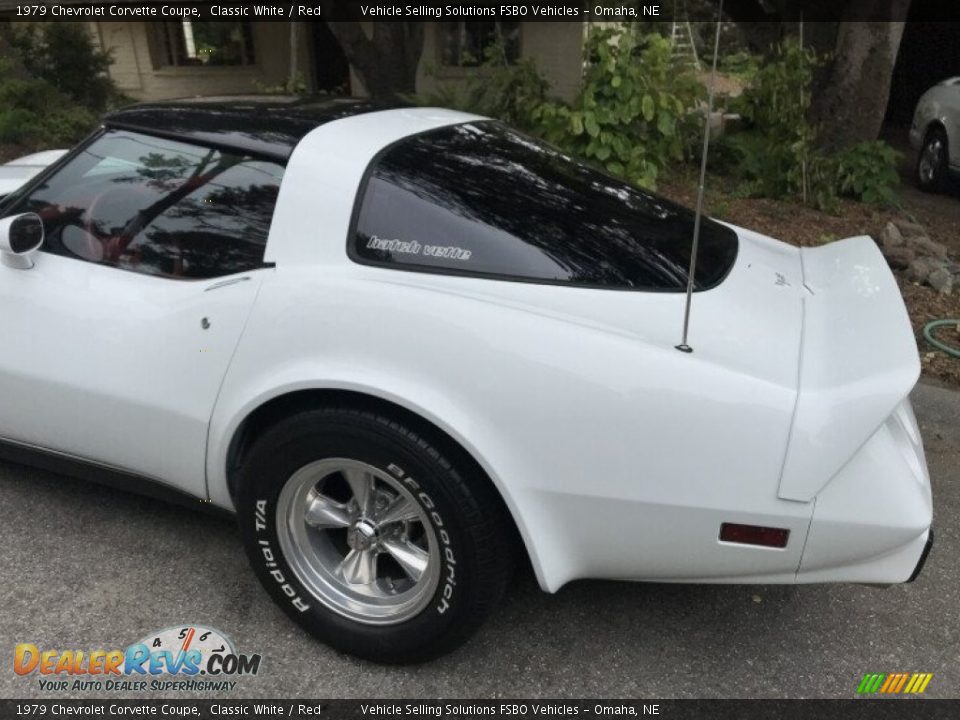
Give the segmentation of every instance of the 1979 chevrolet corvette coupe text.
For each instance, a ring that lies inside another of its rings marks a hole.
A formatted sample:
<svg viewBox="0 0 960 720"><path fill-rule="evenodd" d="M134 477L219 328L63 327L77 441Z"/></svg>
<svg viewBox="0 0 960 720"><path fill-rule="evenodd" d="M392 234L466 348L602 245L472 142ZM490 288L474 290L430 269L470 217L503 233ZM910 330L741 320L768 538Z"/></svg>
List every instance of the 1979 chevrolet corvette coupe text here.
<svg viewBox="0 0 960 720"><path fill-rule="evenodd" d="M918 573L932 541L930 485L921 440L908 396L919 375L918 353L898 287L873 242L865 236L803 250L715 220L702 223L688 352L678 352L694 214L598 172L498 122L440 109L380 109L359 101L236 98L136 106L111 114L91 137L5 198L0 206L0 447L5 458L62 466L136 489L164 487L236 512L252 565L267 591L299 624L338 649L386 662L418 661L446 652L467 638L501 596L515 562L529 562L547 592L579 578L721 583L904 582Z"/></svg>

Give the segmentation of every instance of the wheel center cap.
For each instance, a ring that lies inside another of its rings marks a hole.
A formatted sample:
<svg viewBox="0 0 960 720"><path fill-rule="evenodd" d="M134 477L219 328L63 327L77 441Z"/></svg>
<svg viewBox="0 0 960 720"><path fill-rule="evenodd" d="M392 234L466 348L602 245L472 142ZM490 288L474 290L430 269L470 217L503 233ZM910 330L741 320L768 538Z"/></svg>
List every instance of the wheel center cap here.
<svg viewBox="0 0 960 720"><path fill-rule="evenodd" d="M379 537L375 526L366 519L361 519L354 524L348 531L347 540L351 549L362 551L368 550L377 544Z"/></svg>

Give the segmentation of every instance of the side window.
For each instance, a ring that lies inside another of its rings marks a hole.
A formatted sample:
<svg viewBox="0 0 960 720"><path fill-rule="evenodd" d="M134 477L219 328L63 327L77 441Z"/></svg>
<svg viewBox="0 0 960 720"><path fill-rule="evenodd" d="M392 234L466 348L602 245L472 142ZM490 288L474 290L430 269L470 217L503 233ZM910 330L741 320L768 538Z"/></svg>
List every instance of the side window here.
<svg viewBox="0 0 960 720"><path fill-rule="evenodd" d="M498 123L487 121L447 127L410 137L388 148L375 162L361 194L360 207L348 250L355 261L400 269L601 288L682 292L685 288L693 233L693 212L606 175L571 158L553 148ZM738 242L736 232L709 219L703 219L695 289L707 289L721 282L737 257Z"/></svg>
<svg viewBox="0 0 960 720"><path fill-rule="evenodd" d="M270 224L284 169L280 164L239 154L125 131L109 131L93 141L56 174L10 209L9 213L34 211L43 219L46 235L44 251L131 271L170 278L197 279L214 278L261 267Z"/></svg>

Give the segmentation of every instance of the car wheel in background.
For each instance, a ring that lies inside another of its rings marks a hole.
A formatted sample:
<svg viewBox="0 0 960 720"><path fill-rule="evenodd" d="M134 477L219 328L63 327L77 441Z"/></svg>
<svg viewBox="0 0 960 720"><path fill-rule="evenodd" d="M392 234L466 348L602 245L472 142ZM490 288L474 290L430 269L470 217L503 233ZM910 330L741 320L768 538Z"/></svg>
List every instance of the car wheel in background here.
<svg viewBox="0 0 960 720"><path fill-rule="evenodd" d="M948 137L942 128L935 127L930 129L927 133L919 153L916 168L916 177L918 185L922 190L929 192L939 192L945 188L948 172Z"/></svg>
<svg viewBox="0 0 960 720"><path fill-rule="evenodd" d="M481 472L441 441L436 443L398 422L374 412L344 407L305 411L276 424L255 441L240 471L237 511L247 553L263 586L290 616L320 640L344 652L379 662L400 663L425 661L449 651L467 639L502 596L513 566L506 514L502 502Z"/></svg>

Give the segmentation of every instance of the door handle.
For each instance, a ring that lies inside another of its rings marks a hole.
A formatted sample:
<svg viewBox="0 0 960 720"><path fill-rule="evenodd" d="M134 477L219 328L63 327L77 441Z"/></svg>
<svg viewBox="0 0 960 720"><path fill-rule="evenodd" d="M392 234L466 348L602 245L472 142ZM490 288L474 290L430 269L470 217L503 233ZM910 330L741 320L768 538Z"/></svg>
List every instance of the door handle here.
<svg viewBox="0 0 960 720"><path fill-rule="evenodd" d="M252 280L249 276L243 276L241 277L231 278L217 282L205 288L204 293L243 282Z"/></svg>

